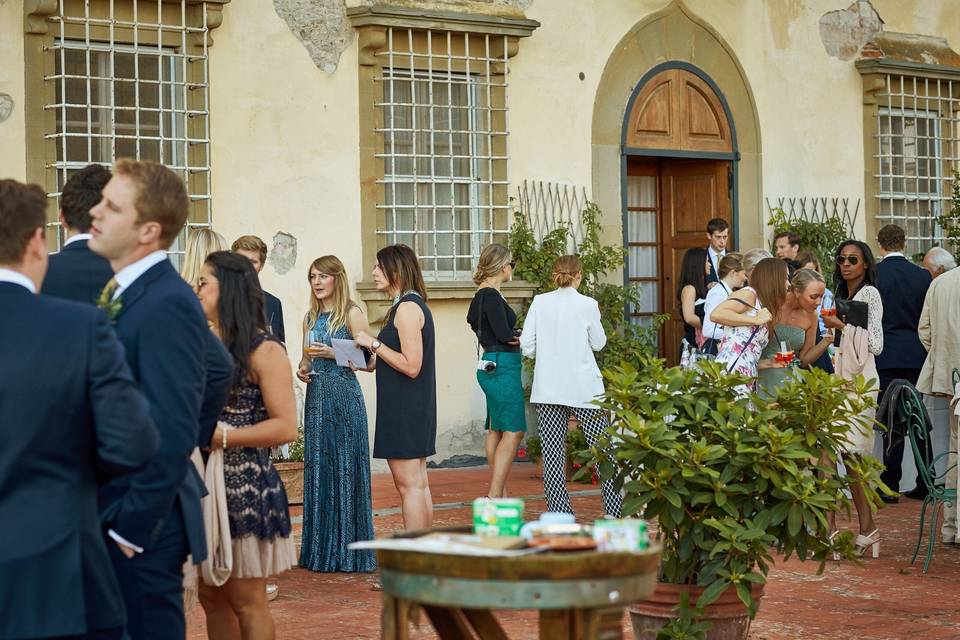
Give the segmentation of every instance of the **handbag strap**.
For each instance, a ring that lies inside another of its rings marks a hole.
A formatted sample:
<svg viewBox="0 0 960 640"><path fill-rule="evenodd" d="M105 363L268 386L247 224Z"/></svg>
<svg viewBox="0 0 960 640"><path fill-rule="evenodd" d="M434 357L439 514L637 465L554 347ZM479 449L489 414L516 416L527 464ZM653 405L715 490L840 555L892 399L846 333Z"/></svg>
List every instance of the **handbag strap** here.
<svg viewBox="0 0 960 640"><path fill-rule="evenodd" d="M760 329L760 326L756 326L753 330L748 340L744 345L743 348L732 363L730 365L727 370L727 373L731 373L733 369L743 354L747 349Z"/></svg>

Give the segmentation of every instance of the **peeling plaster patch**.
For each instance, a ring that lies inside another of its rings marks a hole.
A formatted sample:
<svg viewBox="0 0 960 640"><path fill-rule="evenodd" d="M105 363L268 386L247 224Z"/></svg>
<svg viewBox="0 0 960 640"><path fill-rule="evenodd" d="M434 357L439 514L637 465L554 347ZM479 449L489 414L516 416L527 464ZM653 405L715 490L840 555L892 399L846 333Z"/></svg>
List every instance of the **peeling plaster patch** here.
<svg viewBox="0 0 960 640"><path fill-rule="evenodd" d="M883 29L883 20L868 0L857 0L846 9L827 12L820 18L819 27L821 40L828 54L841 60L848 61L854 58L866 42Z"/></svg>
<svg viewBox="0 0 960 640"><path fill-rule="evenodd" d="M297 256L297 241L295 237L290 234L283 232L279 232L274 235L273 240L272 248L269 254L268 263L272 265L274 269L279 275L283 275L290 271L295 265Z"/></svg>
<svg viewBox="0 0 960 640"><path fill-rule="evenodd" d="M347 18L344 0L274 0L275 11L287 24L290 29L306 48L317 67L330 74L335 72L342 52L348 47L353 38L353 29Z"/></svg>
<svg viewBox="0 0 960 640"><path fill-rule="evenodd" d="M0 93L0 123L6 121L12 113L14 106L13 98L8 94L4 93ZM6 0L0 0L1 5Z"/></svg>

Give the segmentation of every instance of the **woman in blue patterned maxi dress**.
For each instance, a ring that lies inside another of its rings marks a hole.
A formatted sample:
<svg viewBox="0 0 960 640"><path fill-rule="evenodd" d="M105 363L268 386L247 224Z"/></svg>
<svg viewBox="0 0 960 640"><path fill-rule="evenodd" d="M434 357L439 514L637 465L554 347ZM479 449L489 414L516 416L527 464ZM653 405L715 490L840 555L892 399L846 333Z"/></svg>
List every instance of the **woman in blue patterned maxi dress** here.
<svg viewBox="0 0 960 640"><path fill-rule="evenodd" d="M307 384L304 414L304 496L302 541L299 565L310 570L324 572L370 572L377 568L373 551L350 551L346 546L354 541L374 539L373 531L367 417L363 395L354 371L336 364L331 346L332 338L352 339L355 332L369 330L364 314L349 298L349 286L343 264L335 256L324 256L314 261L309 270L311 289L311 308L304 321L304 354L297 376Z"/></svg>

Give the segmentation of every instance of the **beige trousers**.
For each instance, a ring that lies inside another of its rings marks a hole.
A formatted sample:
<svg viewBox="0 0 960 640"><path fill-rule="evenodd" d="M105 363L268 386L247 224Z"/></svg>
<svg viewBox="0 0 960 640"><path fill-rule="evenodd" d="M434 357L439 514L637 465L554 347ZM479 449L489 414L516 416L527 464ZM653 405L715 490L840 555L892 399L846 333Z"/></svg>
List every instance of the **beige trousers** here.
<svg viewBox="0 0 960 640"><path fill-rule="evenodd" d="M957 453L958 439L958 417L954 411L954 398L950 398L949 407L949 441L948 448L949 454L947 463L948 470L945 476L945 488L958 489ZM941 532L944 543L953 543L958 542L957 537L957 504L946 503L944 507L944 519Z"/></svg>

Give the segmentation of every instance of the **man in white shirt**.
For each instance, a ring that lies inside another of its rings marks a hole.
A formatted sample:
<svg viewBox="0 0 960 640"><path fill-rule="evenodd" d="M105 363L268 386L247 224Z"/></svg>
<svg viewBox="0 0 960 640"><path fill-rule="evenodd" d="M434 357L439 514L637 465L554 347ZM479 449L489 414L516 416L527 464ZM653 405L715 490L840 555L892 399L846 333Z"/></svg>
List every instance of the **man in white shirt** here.
<svg viewBox="0 0 960 640"><path fill-rule="evenodd" d="M196 295L176 271L164 252L179 234L188 217L189 202L183 180L164 166L146 161L121 160L116 163L113 177L103 190L103 200L92 209L91 250L108 259L116 275L101 297L108 300L117 333L125 348L128 363L149 404L160 436L159 450L145 469L125 482L111 482L100 491L101 515L110 536L121 545L111 558L127 604L128 628L132 640L182 638L185 634L182 591L182 567L189 553L196 564L207 556L200 501L204 486L189 458L197 442L206 373L205 352L210 332Z"/></svg>
<svg viewBox="0 0 960 640"><path fill-rule="evenodd" d="M714 218L709 221L707 227L708 246L707 250L711 266L710 272L706 279L708 289L713 287L720 280L719 273L719 262L726 254L726 248L729 237L729 224L724 218Z"/></svg>

